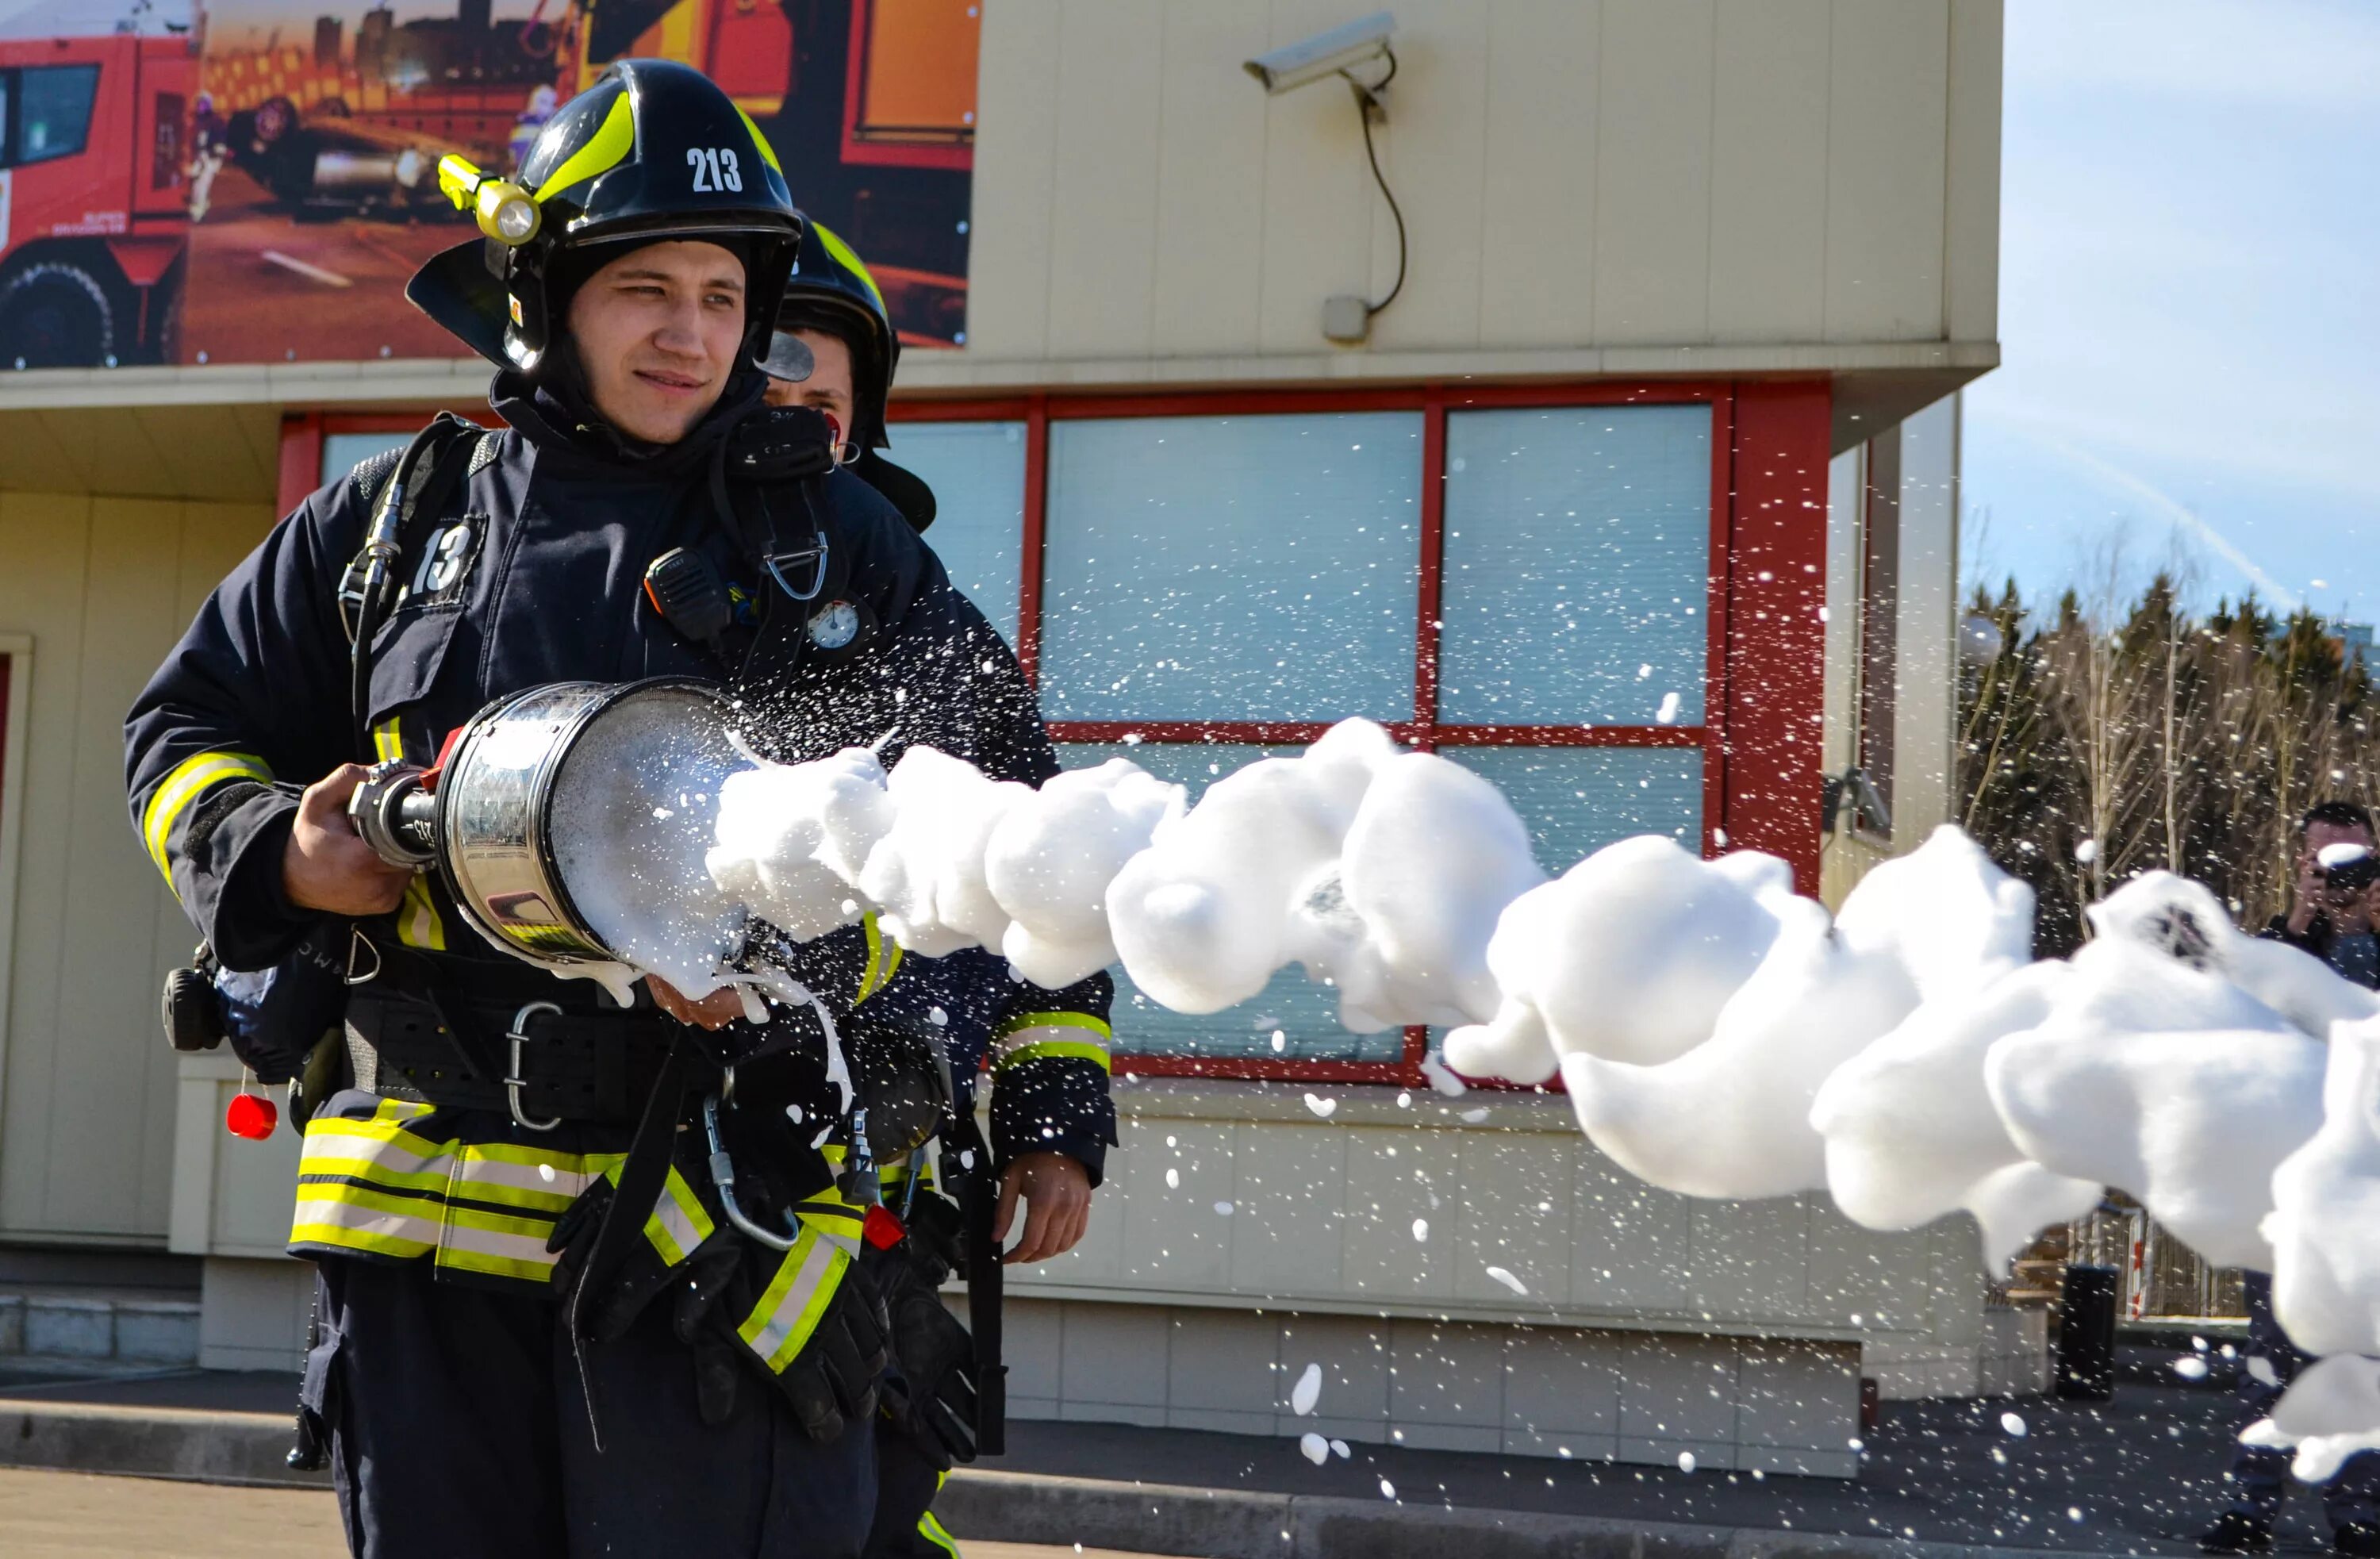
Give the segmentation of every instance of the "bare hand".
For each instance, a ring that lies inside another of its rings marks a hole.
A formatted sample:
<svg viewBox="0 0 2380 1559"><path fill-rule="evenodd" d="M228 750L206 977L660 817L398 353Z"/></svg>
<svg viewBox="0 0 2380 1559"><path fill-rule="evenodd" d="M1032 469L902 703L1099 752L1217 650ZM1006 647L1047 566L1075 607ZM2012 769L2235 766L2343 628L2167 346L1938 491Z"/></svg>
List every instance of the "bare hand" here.
<svg viewBox="0 0 2380 1559"><path fill-rule="evenodd" d="M2302 936L2306 934L2322 906L2325 887L2315 853L2312 848L2301 849L2298 859L2295 890L2287 924L2291 934Z"/></svg>
<svg viewBox="0 0 2380 1559"><path fill-rule="evenodd" d="M1012 1225L1020 1194L1028 1206L1026 1226L1016 1247L1002 1255L1002 1263L1029 1263L1062 1255L1079 1242L1087 1229L1092 1189L1087 1170L1077 1161L1056 1151L1024 1154L1003 1172L995 1221L994 1240L1004 1242Z"/></svg>
<svg viewBox="0 0 2380 1559"><path fill-rule="evenodd" d="M724 986L698 1001L689 999L659 975L648 974L644 980L662 1010L681 1023L715 1030L747 1015L740 991L735 985Z"/></svg>
<svg viewBox="0 0 2380 1559"><path fill-rule="evenodd" d="M296 906L352 919L391 912L401 903L414 872L383 861L356 833L346 810L347 800L368 772L363 765L348 762L305 789L282 861L284 894Z"/></svg>

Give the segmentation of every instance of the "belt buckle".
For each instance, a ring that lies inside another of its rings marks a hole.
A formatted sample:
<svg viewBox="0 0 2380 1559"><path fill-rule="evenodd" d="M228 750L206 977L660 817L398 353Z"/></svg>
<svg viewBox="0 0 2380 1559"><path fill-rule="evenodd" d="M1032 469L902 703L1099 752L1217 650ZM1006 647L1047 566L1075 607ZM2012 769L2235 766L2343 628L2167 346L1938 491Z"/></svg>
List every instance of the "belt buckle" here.
<svg viewBox="0 0 2380 1559"><path fill-rule="evenodd" d="M508 1042L508 1075L503 1079L510 1117L524 1129L549 1133L563 1124L563 1117L557 1116L543 1120L533 1119L526 1114L521 1102L521 1091L528 1080L522 1076L523 1048L530 1040L525 1029L528 1019L540 1013L562 1017L562 1008L549 1001L534 1001L522 1005L515 1015L505 1036Z"/></svg>

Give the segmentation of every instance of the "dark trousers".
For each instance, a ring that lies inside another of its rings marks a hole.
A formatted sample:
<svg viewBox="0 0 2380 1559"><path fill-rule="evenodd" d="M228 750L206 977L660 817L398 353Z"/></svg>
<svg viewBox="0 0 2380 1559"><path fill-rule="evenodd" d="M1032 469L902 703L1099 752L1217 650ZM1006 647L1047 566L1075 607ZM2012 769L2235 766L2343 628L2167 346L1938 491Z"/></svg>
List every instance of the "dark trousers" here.
<svg viewBox="0 0 2380 1559"><path fill-rule="evenodd" d="M2276 1383L2266 1384L2241 1367L2238 1380L2241 1428L2266 1417L2286 1388L2313 1359L2295 1346L2277 1322L2272 1308L2272 1279L2269 1273L2249 1272L2243 1274L2250 1322L2245 1358L2262 1358L2271 1365ZM2289 1481L2291 1452L2235 1444L2228 1473L2236 1490L2232 1509L2268 1528L2278 1518ZM2333 1529L2350 1522L2380 1522L2380 1453L2365 1452L2352 1456L2322 1490L2324 1516Z"/></svg>
<svg viewBox="0 0 2380 1559"><path fill-rule="evenodd" d="M322 1334L307 1364L302 1400L328 1430L334 1482L351 1551L361 1559L590 1559L595 1555L698 1554L725 1559L858 1559L877 1501L873 1435L851 1431L826 1444L808 1441L776 1389L756 1372L741 1382L734 1413L716 1427L699 1419L691 1356L671 1331L666 1302L654 1304L625 1337L588 1346L604 1445L597 1452L561 1311L545 1297L431 1280L430 1264L329 1258L317 1263Z"/></svg>
<svg viewBox="0 0 2380 1559"><path fill-rule="evenodd" d="M866 1550L866 1559L952 1559L960 1553L953 1539L932 1515L930 1507L946 1474L927 1458L903 1431L880 1417L877 1431L878 1493L875 1519Z"/></svg>

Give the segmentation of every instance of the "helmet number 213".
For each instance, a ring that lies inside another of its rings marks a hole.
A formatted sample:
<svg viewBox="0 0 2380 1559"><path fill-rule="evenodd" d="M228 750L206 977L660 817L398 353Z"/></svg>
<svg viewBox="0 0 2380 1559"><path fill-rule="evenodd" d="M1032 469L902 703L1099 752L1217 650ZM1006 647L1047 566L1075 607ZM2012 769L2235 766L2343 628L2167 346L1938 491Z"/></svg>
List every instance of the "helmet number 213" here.
<svg viewBox="0 0 2380 1559"><path fill-rule="evenodd" d="M736 152L731 148L710 148L692 147L686 151L686 161L694 171L693 189L695 192L741 192L743 188Z"/></svg>

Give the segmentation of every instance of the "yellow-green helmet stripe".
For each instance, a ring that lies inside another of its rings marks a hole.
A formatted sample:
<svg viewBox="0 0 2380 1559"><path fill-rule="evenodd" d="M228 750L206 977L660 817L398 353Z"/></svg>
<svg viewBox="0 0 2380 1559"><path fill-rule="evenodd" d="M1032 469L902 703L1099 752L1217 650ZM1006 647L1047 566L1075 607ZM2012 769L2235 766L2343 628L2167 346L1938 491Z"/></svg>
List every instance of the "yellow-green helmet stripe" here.
<svg viewBox="0 0 2380 1559"><path fill-rule="evenodd" d="M783 168L771 144L755 121L738 105L736 112L748 131L757 149L766 164L782 176Z"/></svg>
<svg viewBox="0 0 2380 1559"><path fill-rule="evenodd" d="M550 196L610 170L626 158L634 146L634 122L628 93L624 90L615 97L601 127L588 141L555 168L536 191L533 198L542 204Z"/></svg>
<svg viewBox="0 0 2380 1559"><path fill-rule="evenodd" d="M820 240L832 257L856 274L873 298L880 311L889 314L881 293L868 269L854 250L835 234L822 225L813 224L808 231Z"/></svg>

